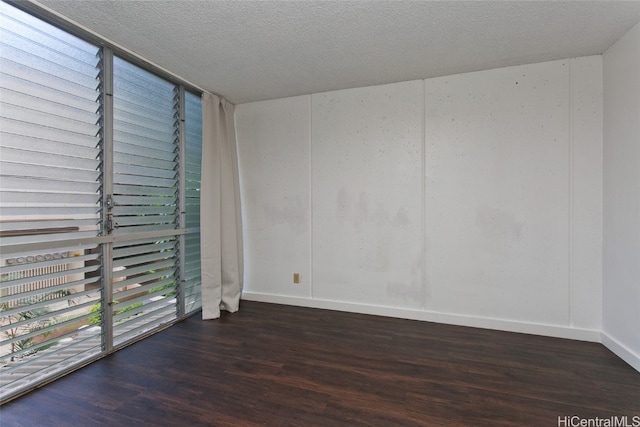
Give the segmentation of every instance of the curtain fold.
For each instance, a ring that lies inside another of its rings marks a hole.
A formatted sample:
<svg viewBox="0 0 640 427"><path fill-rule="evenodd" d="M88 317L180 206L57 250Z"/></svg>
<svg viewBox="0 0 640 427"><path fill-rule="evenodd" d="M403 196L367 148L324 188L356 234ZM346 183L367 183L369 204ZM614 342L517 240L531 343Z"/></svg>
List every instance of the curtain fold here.
<svg viewBox="0 0 640 427"><path fill-rule="evenodd" d="M202 100L203 126L201 191L201 225L202 315L203 319L214 319L219 317L222 309L233 313L238 310L243 284L243 264L242 231L238 162L234 120L234 105L215 95L205 93Z"/></svg>

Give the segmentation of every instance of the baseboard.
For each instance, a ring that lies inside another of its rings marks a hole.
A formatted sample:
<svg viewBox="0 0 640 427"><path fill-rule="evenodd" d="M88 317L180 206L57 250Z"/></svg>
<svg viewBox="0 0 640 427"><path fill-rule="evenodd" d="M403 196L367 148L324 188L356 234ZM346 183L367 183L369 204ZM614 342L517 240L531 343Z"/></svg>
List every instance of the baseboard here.
<svg viewBox="0 0 640 427"><path fill-rule="evenodd" d="M615 339L603 331L601 334L601 340L602 344L623 360L640 373L640 356Z"/></svg>
<svg viewBox="0 0 640 427"><path fill-rule="evenodd" d="M538 335L592 342L601 342L601 331L567 327L478 317L419 310L415 310L392 307L377 306L336 301L249 292L243 292L242 297L245 300L324 309L415 320L425 321L455 325Z"/></svg>

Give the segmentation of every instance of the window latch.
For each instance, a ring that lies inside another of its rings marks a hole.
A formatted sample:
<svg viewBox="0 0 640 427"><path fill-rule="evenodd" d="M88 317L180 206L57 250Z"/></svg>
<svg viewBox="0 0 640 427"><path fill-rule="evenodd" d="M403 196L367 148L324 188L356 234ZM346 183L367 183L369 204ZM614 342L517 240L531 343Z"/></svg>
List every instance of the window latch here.
<svg viewBox="0 0 640 427"><path fill-rule="evenodd" d="M112 213L108 213L105 225L106 231L107 234L111 234L114 228L113 218L112 217Z"/></svg>

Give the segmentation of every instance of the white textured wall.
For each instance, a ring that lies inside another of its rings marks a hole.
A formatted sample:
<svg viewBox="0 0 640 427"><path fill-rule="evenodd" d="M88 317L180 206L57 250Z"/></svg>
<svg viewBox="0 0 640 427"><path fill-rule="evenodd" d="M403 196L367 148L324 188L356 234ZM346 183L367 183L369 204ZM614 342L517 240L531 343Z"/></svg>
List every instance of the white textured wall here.
<svg viewBox="0 0 640 427"><path fill-rule="evenodd" d="M423 109L422 80L388 85L312 95L312 116L313 284L314 298L396 307L420 308L425 295L417 282L421 276L422 208L422 124Z"/></svg>
<svg viewBox="0 0 640 427"><path fill-rule="evenodd" d="M604 252L603 321L604 343L640 371L640 24L638 24L605 52L604 57Z"/></svg>
<svg viewBox="0 0 640 427"><path fill-rule="evenodd" d="M310 160L309 156L310 108L308 96L242 105L236 116L241 182L245 264L245 290L270 294L311 297L310 242L311 238L309 178ZM292 287L292 272L301 273L301 283Z"/></svg>
<svg viewBox="0 0 640 427"><path fill-rule="evenodd" d="M431 296L427 307L432 310L519 321L596 328L600 325L599 294L584 295L583 288L600 291L600 253L575 254L574 238L587 240L598 248L601 193L601 62L596 56L431 79L426 81L427 201L427 257ZM584 306L572 307L572 292L580 296ZM585 269L591 274L575 279L570 272ZM579 190L584 201L575 199L573 189ZM594 233L582 226L586 223L597 228ZM583 204L595 205L587 212ZM584 126L589 132L578 132Z"/></svg>
<svg viewBox="0 0 640 427"><path fill-rule="evenodd" d="M597 340L601 325L602 241L602 57L595 56L379 86L238 105L236 115L241 164L247 273L244 298L322 307ZM291 283L292 272L301 272L306 279L299 286Z"/></svg>

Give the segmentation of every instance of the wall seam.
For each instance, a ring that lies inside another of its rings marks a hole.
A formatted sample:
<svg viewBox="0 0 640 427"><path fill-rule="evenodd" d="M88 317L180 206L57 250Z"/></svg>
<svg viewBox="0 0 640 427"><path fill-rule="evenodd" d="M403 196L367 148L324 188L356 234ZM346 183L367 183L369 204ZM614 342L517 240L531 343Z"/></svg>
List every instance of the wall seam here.
<svg viewBox="0 0 640 427"><path fill-rule="evenodd" d="M314 299L314 291L313 284L314 286L313 273L314 269L313 246L314 235L313 220L313 145L312 141L313 129L313 105L312 100L313 94L308 94L308 104L309 102L308 111L309 116L308 123L309 127L308 134L308 152L309 172L308 177L309 181L308 185L309 199L308 203L309 213L309 294L310 299Z"/></svg>
<svg viewBox="0 0 640 427"><path fill-rule="evenodd" d="M569 163L568 167L569 171L568 182L568 245L568 287L567 291L568 303L568 326L573 327L574 323L572 307L573 289L573 218L574 192L573 184L574 172L574 160L573 156L574 150L574 89L573 66L574 59L568 60L569 70L569 104L568 108L569 112L569 142L568 147Z"/></svg>
<svg viewBox="0 0 640 427"><path fill-rule="evenodd" d="M421 254L421 306L422 310L426 310L427 302L427 262L426 258L427 254L427 234L426 227L427 205L426 207L427 199L426 195L427 187L427 163L426 158L427 154L426 145L426 80L422 79L422 101L421 124L421 147L422 151L421 156L421 208Z"/></svg>

